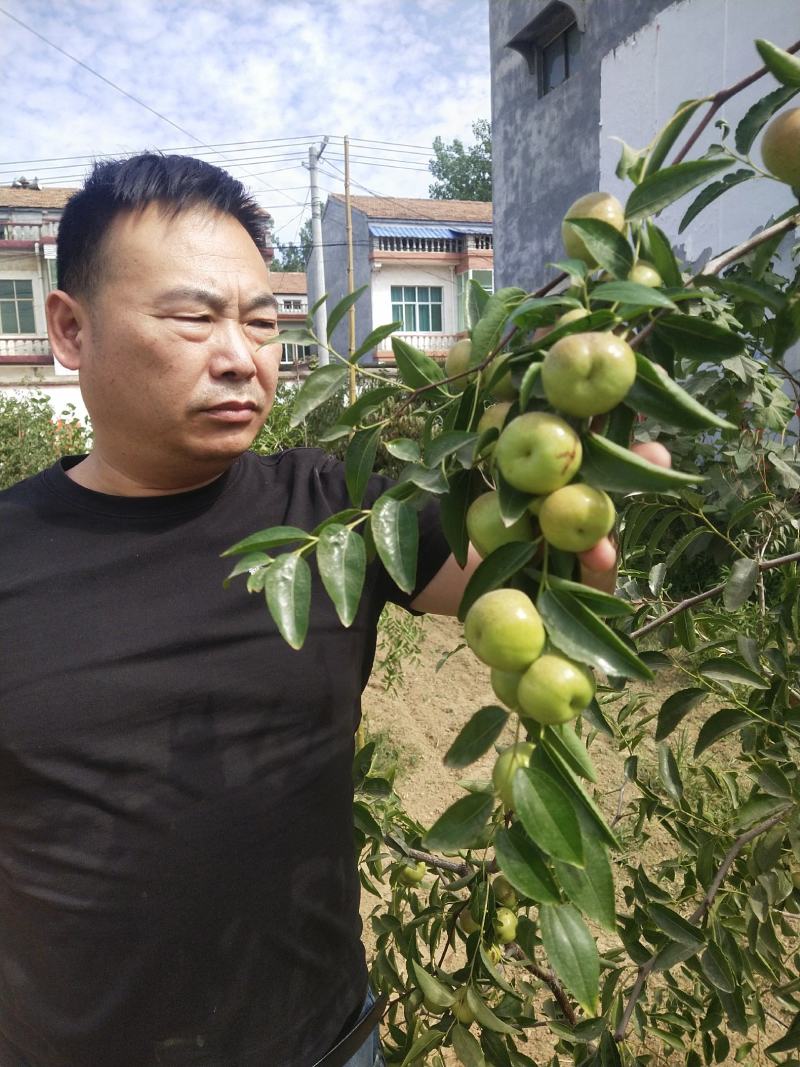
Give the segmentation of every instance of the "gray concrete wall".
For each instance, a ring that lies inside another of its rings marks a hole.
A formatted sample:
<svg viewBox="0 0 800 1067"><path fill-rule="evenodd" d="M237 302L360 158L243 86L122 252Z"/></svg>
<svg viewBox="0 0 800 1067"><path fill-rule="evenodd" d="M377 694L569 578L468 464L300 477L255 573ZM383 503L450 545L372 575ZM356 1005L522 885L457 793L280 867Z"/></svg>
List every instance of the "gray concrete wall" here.
<svg viewBox="0 0 800 1067"><path fill-rule="evenodd" d="M325 280L325 287L328 294L327 307L329 313L348 292L347 267L347 239L345 206L343 201L329 197L325 206L322 221ZM354 255L354 285L356 289L371 282L371 274L369 257L370 241L367 218L362 211L352 208L352 219ZM360 345L372 329L371 293L367 292L356 302L356 346ZM333 344L338 353L347 354L350 335L347 315L334 332Z"/></svg>
<svg viewBox="0 0 800 1067"><path fill-rule="evenodd" d="M674 0L573 0L571 6L584 30L578 71L541 99L538 95L538 84L524 57L507 44L549 6L550 0L489 0L492 86L494 238L495 283L497 287L513 284L533 288L551 276L544 264L563 257L559 228L564 212L577 197L598 188L600 177L599 137L602 59L606 54Z"/></svg>

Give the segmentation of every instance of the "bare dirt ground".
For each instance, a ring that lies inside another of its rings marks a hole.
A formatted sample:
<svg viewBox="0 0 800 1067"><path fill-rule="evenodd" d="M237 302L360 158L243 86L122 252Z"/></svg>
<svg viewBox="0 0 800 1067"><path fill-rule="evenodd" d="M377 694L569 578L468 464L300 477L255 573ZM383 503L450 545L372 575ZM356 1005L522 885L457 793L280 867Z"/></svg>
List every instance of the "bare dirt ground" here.
<svg viewBox="0 0 800 1067"><path fill-rule="evenodd" d="M376 672L364 695L364 713L368 736L382 735L382 743L397 756L399 771L395 785L409 813L427 826L464 792L459 786L461 778L480 779L489 777L496 756L493 750L465 771L451 770L443 766L443 756L470 715L484 704L497 702L489 684L488 671L465 649L449 657L437 673L437 663L463 641L460 623L451 619L427 617L424 621L424 641L419 663L404 664L405 686L398 692L386 693ZM609 820L616 812L622 778L622 758L603 736L598 736L591 746L591 755L600 779L595 797ZM669 693L687 684L677 671L658 674L654 682L636 687L646 698L651 711L655 713ZM540 1065L551 1061L555 1041L545 1025L534 1030L528 1043L519 1046ZM650 838L639 857L647 867L673 855L677 846L671 837L656 833ZM368 917L377 900L364 893L362 904L368 959L374 943ZM639 751L640 760L655 759L655 747L645 743ZM507 737L501 737L498 744L509 743L514 739L510 725ZM726 1063L734 1064L734 1043ZM673 1062L683 1062L683 1055L676 1054ZM447 1064L459 1061L445 1057ZM705 714L712 710L706 703Z"/></svg>

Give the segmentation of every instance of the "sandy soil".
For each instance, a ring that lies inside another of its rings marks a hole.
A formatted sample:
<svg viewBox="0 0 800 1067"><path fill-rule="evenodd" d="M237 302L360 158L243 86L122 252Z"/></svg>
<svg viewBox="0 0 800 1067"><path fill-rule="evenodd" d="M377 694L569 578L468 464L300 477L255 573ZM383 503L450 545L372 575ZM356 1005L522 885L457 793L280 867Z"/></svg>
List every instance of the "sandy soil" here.
<svg viewBox="0 0 800 1067"><path fill-rule="evenodd" d="M385 693L377 674L372 678L364 697L364 718L370 735L384 734L399 754L400 771L395 785L409 813L428 826L447 806L464 793L458 783L461 778L489 778L495 757L494 750L464 772L443 767L444 754L469 716L485 703L497 703L488 681L488 671L465 649L449 657L437 673L436 664L463 641L461 627L455 620L429 617L424 620L425 638L420 662L405 667L405 687L399 692ZM601 735L592 743L591 754L600 778L595 797L609 820L616 812L622 778L622 758ZM668 694L687 684L676 670L658 674L654 683L635 687L646 697L650 710L655 713ZM648 866L673 854L677 846L670 836L654 833L637 859ZM536 1030L528 1044L520 1047L538 1063L546 1063L553 1056L554 1039L545 1026ZM377 901L365 893L362 905L368 956L374 943L367 917ZM655 758L655 746L645 741L639 751L640 763ZM499 743L509 743L513 738L511 726ZM706 703L703 718L713 709ZM727 1062L733 1064L734 1047ZM445 1057L447 1064L459 1061Z"/></svg>

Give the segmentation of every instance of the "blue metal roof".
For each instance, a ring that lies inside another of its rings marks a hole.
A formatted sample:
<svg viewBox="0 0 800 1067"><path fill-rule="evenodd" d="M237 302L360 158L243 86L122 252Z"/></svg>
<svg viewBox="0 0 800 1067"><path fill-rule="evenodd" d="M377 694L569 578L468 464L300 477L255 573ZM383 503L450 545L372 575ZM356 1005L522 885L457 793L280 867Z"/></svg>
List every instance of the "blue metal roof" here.
<svg viewBox="0 0 800 1067"><path fill-rule="evenodd" d="M473 223L454 224L450 228L457 234L471 234L492 233L493 227L493 223L484 223L477 222Z"/></svg>
<svg viewBox="0 0 800 1067"><path fill-rule="evenodd" d="M398 223L375 223L369 222L369 230L372 235L379 237L404 237L427 238L441 238L452 239L458 235L453 228L440 225L433 225Z"/></svg>

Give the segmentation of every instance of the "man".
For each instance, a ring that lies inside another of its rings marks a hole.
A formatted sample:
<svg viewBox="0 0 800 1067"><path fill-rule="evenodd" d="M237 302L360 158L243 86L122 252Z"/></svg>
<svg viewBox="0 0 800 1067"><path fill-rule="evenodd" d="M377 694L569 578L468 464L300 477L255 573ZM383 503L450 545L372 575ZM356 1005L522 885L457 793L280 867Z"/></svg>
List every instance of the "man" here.
<svg viewBox="0 0 800 1067"><path fill-rule="evenodd" d="M379 563L371 564L357 620L345 631L316 586L309 637L300 653L287 648L261 602L239 587L223 588L222 550L257 529L281 523L309 528L348 504L340 466L312 448L262 458L246 451L269 412L277 382L276 307L265 266L263 216L238 182L202 160L148 155L100 165L63 213L58 246L58 289L46 299L52 350L63 365L77 371L94 432L93 448L0 494L4 551L0 579L0 824L0 1067L311 1067L370 1067L381 1060L371 1018L351 1035L369 1005L352 846L350 771L360 698L374 655L377 617L387 599L421 611L455 613L467 576L448 555L433 507L422 512L419 584L411 597L397 589ZM614 565L607 542L586 557L600 572ZM370 484L367 505L387 484L376 476Z"/></svg>

